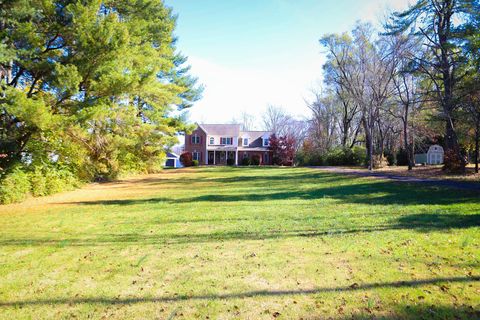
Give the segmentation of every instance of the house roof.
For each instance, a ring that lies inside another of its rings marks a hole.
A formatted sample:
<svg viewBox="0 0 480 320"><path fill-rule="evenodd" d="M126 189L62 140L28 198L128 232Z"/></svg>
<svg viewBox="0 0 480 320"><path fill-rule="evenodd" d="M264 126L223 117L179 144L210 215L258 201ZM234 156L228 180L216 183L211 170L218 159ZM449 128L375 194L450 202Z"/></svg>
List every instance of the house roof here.
<svg viewBox="0 0 480 320"><path fill-rule="evenodd" d="M207 134L212 135L223 135L234 136L238 136L240 131L240 124L199 124L199 127L204 130Z"/></svg>
<svg viewBox="0 0 480 320"><path fill-rule="evenodd" d="M267 131L240 131L242 125L238 124L199 124L198 126L205 131L208 135L217 135L232 136L237 137L239 136L244 137L248 137L252 139L257 139L262 136L266 134L271 134Z"/></svg>
<svg viewBox="0 0 480 320"><path fill-rule="evenodd" d="M257 139L260 138L265 135L265 134L270 135L271 133L267 131L241 131L240 134L241 137L247 137L251 139L252 141Z"/></svg>

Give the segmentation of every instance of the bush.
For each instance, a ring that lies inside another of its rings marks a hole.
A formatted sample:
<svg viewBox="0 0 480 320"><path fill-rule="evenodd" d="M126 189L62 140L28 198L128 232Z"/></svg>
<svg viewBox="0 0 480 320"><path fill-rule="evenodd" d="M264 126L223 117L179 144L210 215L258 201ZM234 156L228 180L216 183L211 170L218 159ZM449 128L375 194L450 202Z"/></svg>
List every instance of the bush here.
<svg viewBox="0 0 480 320"><path fill-rule="evenodd" d="M251 165L257 166L260 165L260 156L258 155L253 155L251 158L251 162L250 160Z"/></svg>
<svg viewBox="0 0 480 320"><path fill-rule="evenodd" d="M447 150L444 155L444 169L448 172L456 173L463 172L465 168L466 160L466 159L461 158L453 151L455 150Z"/></svg>
<svg viewBox="0 0 480 320"><path fill-rule="evenodd" d="M227 165L232 166L235 164L235 160L233 159L229 159L231 158L227 159Z"/></svg>
<svg viewBox="0 0 480 320"><path fill-rule="evenodd" d="M352 149L346 148L337 148L332 150L325 154L324 154L319 151L307 152L301 151L297 153L296 159L299 165L308 166L323 166L328 165L332 166L359 165L364 165L366 162L366 152L365 148L357 147L353 147Z"/></svg>
<svg viewBox="0 0 480 320"><path fill-rule="evenodd" d="M30 173L30 177L31 189L32 195L36 197L48 195L47 184L47 180L41 169L37 167L34 171Z"/></svg>
<svg viewBox="0 0 480 320"><path fill-rule="evenodd" d="M397 152L396 159L396 165L399 166L408 166L408 154L406 150L405 149L401 149Z"/></svg>
<svg viewBox="0 0 480 320"><path fill-rule="evenodd" d="M199 161L197 160L193 160L192 162L192 166L199 166Z"/></svg>
<svg viewBox="0 0 480 320"><path fill-rule="evenodd" d="M373 158L373 164L374 168L383 168L387 166L388 166L388 161L386 157L382 155L374 155Z"/></svg>
<svg viewBox="0 0 480 320"><path fill-rule="evenodd" d="M248 158L243 158L241 161L241 165L243 166L247 166L251 165L251 161L250 158L246 157Z"/></svg>
<svg viewBox="0 0 480 320"><path fill-rule="evenodd" d="M3 176L0 182L0 203L6 204L23 201L27 196L30 190L29 176L19 168L15 168L9 173Z"/></svg>
<svg viewBox="0 0 480 320"><path fill-rule="evenodd" d="M191 153L189 152L185 152L180 155L180 161L184 167L189 167L193 165L193 158Z"/></svg>
<svg viewBox="0 0 480 320"><path fill-rule="evenodd" d="M79 181L76 178L73 173L65 169L60 169L53 167L44 167L45 177L47 182L46 186L47 194L51 194L65 191L70 190L80 185Z"/></svg>

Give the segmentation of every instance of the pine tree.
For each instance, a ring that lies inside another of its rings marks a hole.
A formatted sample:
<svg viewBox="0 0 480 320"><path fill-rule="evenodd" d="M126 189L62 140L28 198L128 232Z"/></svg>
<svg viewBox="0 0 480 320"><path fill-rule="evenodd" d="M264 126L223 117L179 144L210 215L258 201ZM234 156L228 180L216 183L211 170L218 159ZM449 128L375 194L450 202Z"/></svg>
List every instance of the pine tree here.
<svg viewBox="0 0 480 320"><path fill-rule="evenodd" d="M63 163L85 178L111 178L123 171L143 171L154 170L158 167L165 148L176 142L176 134L187 127L181 112L200 97L201 90L185 65L187 58L176 51L174 35L175 19L170 8L166 7L161 0L127 1L82 1L35 0L31 1L3 1L0 11L0 68L1 72L0 109L0 154L7 155L0 160L0 166L7 169L27 156L30 163L45 161Z"/></svg>

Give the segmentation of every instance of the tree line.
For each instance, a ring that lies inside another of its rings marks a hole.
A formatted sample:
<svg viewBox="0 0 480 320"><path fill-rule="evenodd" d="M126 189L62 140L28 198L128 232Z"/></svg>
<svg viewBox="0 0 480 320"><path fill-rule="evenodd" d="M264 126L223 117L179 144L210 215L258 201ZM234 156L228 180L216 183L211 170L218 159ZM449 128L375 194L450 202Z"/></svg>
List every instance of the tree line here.
<svg viewBox="0 0 480 320"><path fill-rule="evenodd" d="M47 194L79 182L114 179L120 174L134 172L152 172L160 169L165 150L177 142L176 135L190 128L183 113L200 97L202 89L191 75L184 56L176 50L175 25L176 18L162 0L132 1L81 1L33 0L29 1L1 1L0 13L0 200L4 202L15 201L29 191L37 195ZM19 191L14 186L22 186Z"/></svg>
<svg viewBox="0 0 480 320"><path fill-rule="evenodd" d="M265 128L275 131L287 131L298 138L297 161L301 164L359 164L364 161L369 169L395 163L407 164L410 171L414 165L414 153L424 153L429 144L438 143L445 147L444 166L448 171L463 172L468 161L475 162L478 173L480 125L480 6L477 0L419 0L405 11L391 13L383 24L383 30L376 30L371 24L358 22L351 32L324 35L319 42L325 51L327 60L323 67L324 83L322 90L315 91L314 98L307 103L312 115L303 121L304 131L281 123L286 119L278 109L267 109Z"/></svg>

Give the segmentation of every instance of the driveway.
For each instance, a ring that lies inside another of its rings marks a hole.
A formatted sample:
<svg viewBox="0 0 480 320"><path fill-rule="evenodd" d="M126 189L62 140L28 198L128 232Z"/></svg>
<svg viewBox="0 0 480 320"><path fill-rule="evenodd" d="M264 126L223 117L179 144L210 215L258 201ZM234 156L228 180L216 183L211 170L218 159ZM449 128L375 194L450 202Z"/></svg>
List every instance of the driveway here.
<svg viewBox="0 0 480 320"><path fill-rule="evenodd" d="M441 179L432 179L398 175L383 172L375 171L371 172L363 169L354 169L350 168L338 167L323 166L321 167L310 167L318 170L336 173L359 176L364 177L372 177L391 180L400 182L417 183L425 184L435 186L454 188L475 191L480 191L480 183L465 182Z"/></svg>

